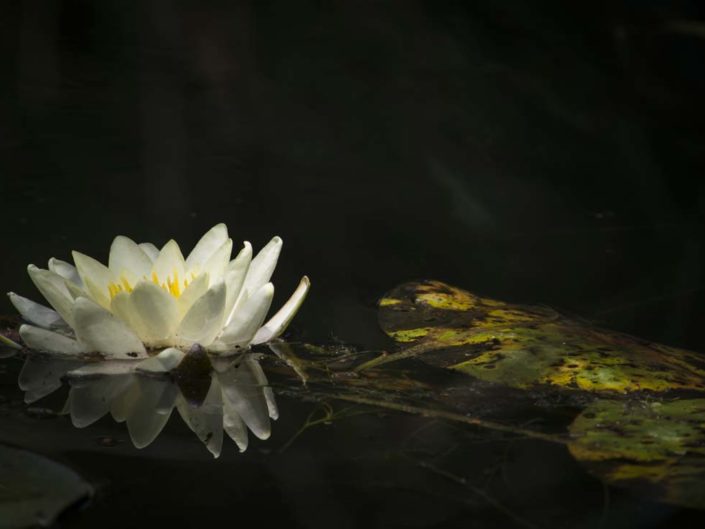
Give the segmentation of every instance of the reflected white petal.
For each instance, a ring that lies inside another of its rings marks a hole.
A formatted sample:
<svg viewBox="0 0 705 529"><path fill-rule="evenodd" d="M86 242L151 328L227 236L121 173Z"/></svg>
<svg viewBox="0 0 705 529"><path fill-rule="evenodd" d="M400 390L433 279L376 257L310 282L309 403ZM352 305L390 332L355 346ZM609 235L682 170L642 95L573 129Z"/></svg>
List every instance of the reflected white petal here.
<svg viewBox="0 0 705 529"><path fill-rule="evenodd" d="M114 399L128 388L131 375L92 377L79 380L73 380L71 384L69 404L69 408L72 424L78 428L86 427L98 420L108 413Z"/></svg>
<svg viewBox="0 0 705 529"><path fill-rule="evenodd" d="M31 355L27 357L18 378L18 382L19 388L25 392L25 403L31 403L47 395L60 388L62 384L61 378L68 372L84 363L82 360L68 359L64 357L39 356Z"/></svg>
<svg viewBox="0 0 705 529"><path fill-rule="evenodd" d="M128 430L133 443L136 448L144 448L154 441L168 421L178 393L176 386L171 381L146 377L137 377L136 388L130 388L130 393L134 393L134 400L126 418Z"/></svg>
<svg viewBox="0 0 705 529"><path fill-rule="evenodd" d="M261 386L252 372L251 367L247 362L243 362L237 367L222 373L216 373L221 385L224 405L227 406L241 418L254 435L261 439L267 439L271 433L271 426L268 405Z"/></svg>
<svg viewBox="0 0 705 529"><path fill-rule="evenodd" d="M216 378L212 378L208 393L202 404L198 407L192 406L183 398L177 399L177 409L183 420L205 445L215 458L219 457L222 449L223 435L223 407L220 384Z"/></svg>
<svg viewBox="0 0 705 529"><path fill-rule="evenodd" d="M90 300L82 297L76 300L73 311L74 327L78 340L82 343L87 351L94 351L102 353L108 356L127 359L146 356L146 351L141 341L127 325L111 313Z"/></svg>

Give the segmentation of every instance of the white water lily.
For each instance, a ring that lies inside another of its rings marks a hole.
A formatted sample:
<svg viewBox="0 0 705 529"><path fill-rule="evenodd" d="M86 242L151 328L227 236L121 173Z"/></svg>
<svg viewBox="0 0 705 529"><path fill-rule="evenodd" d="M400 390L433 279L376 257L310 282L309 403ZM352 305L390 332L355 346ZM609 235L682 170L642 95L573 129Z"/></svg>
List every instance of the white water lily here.
<svg viewBox="0 0 705 529"><path fill-rule="evenodd" d="M159 250L151 243L138 244L124 236L117 236L111 244L108 267L84 254L73 251L74 265L53 258L49 260L48 271L29 264L28 271L31 279L54 310L11 292L7 295L28 324L20 326L20 336L30 349L71 355L96 352L111 358L144 358L166 347L187 348L197 343L210 352L225 353L268 341L280 335L286 328L302 304L310 286L308 278L304 276L292 296L268 322L263 324L272 301L274 288L270 280L282 247L282 239L276 236L253 258L251 244L246 242L235 258L231 260L232 241L224 224L218 224L204 235L185 259L176 241L171 240Z"/></svg>

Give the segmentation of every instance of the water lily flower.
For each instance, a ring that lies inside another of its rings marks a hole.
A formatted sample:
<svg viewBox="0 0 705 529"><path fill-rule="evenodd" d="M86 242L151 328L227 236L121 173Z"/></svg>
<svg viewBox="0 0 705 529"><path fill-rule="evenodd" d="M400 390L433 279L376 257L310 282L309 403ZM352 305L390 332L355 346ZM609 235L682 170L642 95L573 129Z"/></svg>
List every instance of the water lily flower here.
<svg viewBox="0 0 705 529"><path fill-rule="evenodd" d="M176 241L171 240L160 249L150 243L138 244L124 236L115 237L111 247L107 266L84 254L73 251L74 265L54 258L49 260L48 271L29 264L28 271L33 282L53 309L13 293L8 294L12 303L28 323L20 327L20 336L30 349L72 355L97 352L108 358L145 358L165 348L187 348L197 343L209 352L226 353L271 340L284 331L302 304L310 287L309 279L304 276L292 296L270 320L264 323L275 290L270 280L282 247L282 239L276 236L253 258L251 244L247 241L235 258L231 260L232 241L224 224L218 224L208 231L185 259Z"/></svg>

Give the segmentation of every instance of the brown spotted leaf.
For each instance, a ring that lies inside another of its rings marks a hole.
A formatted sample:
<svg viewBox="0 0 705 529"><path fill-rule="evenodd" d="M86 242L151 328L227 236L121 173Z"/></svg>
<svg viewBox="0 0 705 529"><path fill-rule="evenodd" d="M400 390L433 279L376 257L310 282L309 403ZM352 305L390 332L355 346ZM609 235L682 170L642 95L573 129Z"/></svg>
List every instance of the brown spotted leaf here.
<svg viewBox="0 0 705 529"><path fill-rule="evenodd" d="M705 359L697 353L656 344L620 333L595 328L587 324L567 318L548 308L516 305L477 296L458 288L436 281L419 281L398 286L379 301L379 318L382 329L402 347L401 351L377 358L360 366L363 370L402 358L415 357L433 365L457 370L480 379L524 389L542 386L550 386L594 392L612 392L623 393L639 391L705 390Z"/></svg>

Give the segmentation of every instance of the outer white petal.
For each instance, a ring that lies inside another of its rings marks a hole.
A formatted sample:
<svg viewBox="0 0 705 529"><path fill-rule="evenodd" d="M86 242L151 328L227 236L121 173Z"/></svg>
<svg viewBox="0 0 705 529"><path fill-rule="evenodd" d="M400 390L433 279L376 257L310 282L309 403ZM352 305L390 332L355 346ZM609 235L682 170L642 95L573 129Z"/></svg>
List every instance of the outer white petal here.
<svg viewBox="0 0 705 529"><path fill-rule="evenodd" d="M68 289L66 280L57 274L49 271L40 269L33 265L28 265L28 272L31 279L40 292L50 304L69 325L72 326L72 312L73 298Z"/></svg>
<svg viewBox="0 0 705 529"><path fill-rule="evenodd" d="M133 328L144 341L150 343L158 343L170 339L173 335L179 320L179 312L174 297L163 289L151 282L141 281L130 294L130 300L132 307L132 314L131 319L134 323Z"/></svg>
<svg viewBox="0 0 705 529"><path fill-rule="evenodd" d="M208 289L209 282L209 278L208 274L201 274L188 284L188 285L177 299L177 305L181 314L185 314L195 302L198 299L205 294Z"/></svg>
<svg viewBox="0 0 705 529"><path fill-rule="evenodd" d="M186 260L186 268L189 273L196 270L193 268L199 268L225 243L228 238L227 226L221 222L205 233L193 249Z"/></svg>
<svg viewBox="0 0 705 529"><path fill-rule="evenodd" d="M74 356L82 354L87 350L78 342L71 338L51 331L30 325L25 324L20 327L19 331L20 335L26 346L33 350L50 352L60 354Z"/></svg>
<svg viewBox="0 0 705 529"><path fill-rule="evenodd" d="M140 243L139 246L152 262L156 260L159 255L159 250L154 244L146 242L147 243Z"/></svg>
<svg viewBox="0 0 705 529"><path fill-rule="evenodd" d="M13 304L23 318L29 322L47 329L56 329L69 330L68 326L57 312L35 302L9 291L8 295L12 304Z"/></svg>
<svg viewBox="0 0 705 529"><path fill-rule="evenodd" d="M208 393L200 407L193 407L183 398L177 399L177 409L184 421L206 446L215 458L219 457L222 448L223 436L223 405L220 385L217 378L213 377Z"/></svg>
<svg viewBox="0 0 705 529"><path fill-rule="evenodd" d="M224 350L232 347L249 345L249 344L262 324L271 305L274 289L272 283L267 283L256 292L236 311L227 327L223 331L222 335L218 339L218 345L214 344L213 350Z"/></svg>
<svg viewBox="0 0 705 529"><path fill-rule="evenodd" d="M188 345L197 343L205 347L209 345L222 330L226 292L225 283L221 280L213 286L193 304L181 322L176 333L177 341Z"/></svg>
<svg viewBox="0 0 705 529"><path fill-rule="evenodd" d="M237 257L228 264L225 274L226 287L227 289L225 311L225 324L229 323L233 310L240 295L252 258L252 248L250 243L245 241L242 248Z"/></svg>
<svg viewBox="0 0 705 529"><path fill-rule="evenodd" d="M59 275L65 279L78 286L83 286L79 275L75 267L69 263L52 257L49 259L48 266L49 270Z"/></svg>
<svg viewBox="0 0 705 529"><path fill-rule="evenodd" d="M280 237L274 237L252 260L243 288L250 293L254 292L269 281L275 269L281 250L283 242Z"/></svg>
<svg viewBox="0 0 705 529"><path fill-rule="evenodd" d="M179 349L173 348L167 348L156 355L138 363L136 367L137 370L152 373L166 373L176 368L184 357L185 353Z"/></svg>
<svg viewBox="0 0 705 529"><path fill-rule="evenodd" d="M149 276L152 266L152 261L142 249L134 241L127 237L123 236L117 236L112 243L109 256L109 262L108 267L116 277L125 276L132 285L140 279Z"/></svg>
<svg viewBox="0 0 705 529"><path fill-rule="evenodd" d="M77 251L73 251L72 253L77 270L86 291L94 301L106 308L110 307L109 284L115 282L115 278L112 272L105 266L96 260Z"/></svg>
<svg viewBox="0 0 705 529"><path fill-rule="evenodd" d="M211 282L211 285L217 281L222 279L228 266L232 249L232 240L230 238L222 244L202 266L201 271L209 274Z"/></svg>
<svg viewBox="0 0 705 529"><path fill-rule="evenodd" d="M304 276L295 291L289 299L275 315L262 327L257 332L252 342L254 344L258 344L266 342L279 336L284 332L303 303L310 288L310 281L308 277Z"/></svg>
<svg viewBox="0 0 705 529"><path fill-rule="evenodd" d="M158 257L153 263L150 276L155 273L160 283L166 283L168 278L181 280L182 282L185 277L184 259L178 244L173 240L169 240L161 250Z"/></svg>
<svg viewBox="0 0 705 529"><path fill-rule="evenodd" d="M146 351L141 341L127 325L108 311L87 298L80 297L76 300L73 311L74 327L77 337L87 351L96 351L112 357L129 359L142 357L146 357Z"/></svg>

